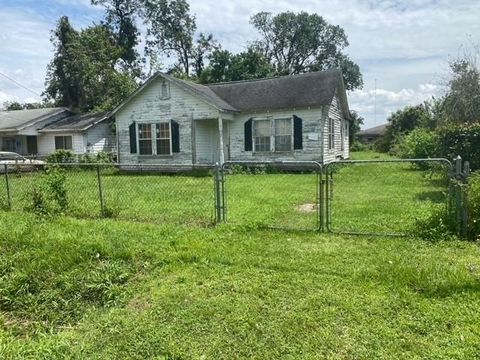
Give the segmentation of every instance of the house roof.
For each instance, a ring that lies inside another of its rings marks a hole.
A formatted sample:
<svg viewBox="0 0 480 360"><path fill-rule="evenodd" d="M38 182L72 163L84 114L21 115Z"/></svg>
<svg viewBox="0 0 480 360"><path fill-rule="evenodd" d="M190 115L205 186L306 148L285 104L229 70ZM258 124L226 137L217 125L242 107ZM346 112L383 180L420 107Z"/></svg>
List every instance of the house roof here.
<svg viewBox="0 0 480 360"><path fill-rule="evenodd" d="M256 80L211 84L207 85L214 93L238 110L242 111L317 106L329 105L332 101L339 84L342 80L341 72L338 70L327 70L329 71L316 72Z"/></svg>
<svg viewBox="0 0 480 360"><path fill-rule="evenodd" d="M156 79L160 77L167 80L188 92L199 97L219 110L235 112L245 111L268 110L287 108L296 108L330 105L336 92L340 88L343 109L348 117L348 103L346 98L342 75L340 70L328 70L325 71L261 79L203 85L175 78L167 74L157 73L149 79L124 102L114 110L112 114L116 113L141 92Z"/></svg>
<svg viewBox="0 0 480 360"><path fill-rule="evenodd" d="M374 135L379 136L384 135L389 124L387 123L385 123L377 126L359 131L357 135L360 136L370 136Z"/></svg>
<svg viewBox="0 0 480 360"><path fill-rule="evenodd" d="M7 111L0 111L0 131L18 131L30 126L34 125L53 116L60 114L63 112L67 112L68 110L64 108L44 108L40 109L17 110Z"/></svg>
<svg viewBox="0 0 480 360"><path fill-rule="evenodd" d="M84 131L97 124L111 117L111 112L96 112L98 113L73 114L55 122L49 124L38 131L41 132L54 132L77 131Z"/></svg>

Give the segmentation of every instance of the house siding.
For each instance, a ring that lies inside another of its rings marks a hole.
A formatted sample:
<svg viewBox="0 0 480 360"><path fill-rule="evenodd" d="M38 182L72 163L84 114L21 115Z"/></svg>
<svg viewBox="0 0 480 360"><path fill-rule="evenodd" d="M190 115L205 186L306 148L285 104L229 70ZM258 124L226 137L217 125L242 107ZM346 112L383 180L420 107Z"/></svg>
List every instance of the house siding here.
<svg viewBox="0 0 480 360"><path fill-rule="evenodd" d="M42 156L43 155L47 155L55 152L55 136L72 136L72 152L76 154L82 154L86 152L86 139L82 133L63 132L61 133L49 133L39 134L37 142L38 146L38 154Z"/></svg>
<svg viewBox="0 0 480 360"><path fill-rule="evenodd" d="M325 146L323 161L326 163L332 162L336 160L344 158L344 159L349 158L349 149L348 132L345 132L342 139L342 132L341 128L346 121L343 114L337 94L336 94L333 99L331 104L328 109L327 116L323 125L323 139ZM328 130L329 123L327 118L332 118L334 121L334 149L328 149L328 139L329 135ZM342 141L344 145L342 151Z"/></svg>
<svg viewBox="0 0 480 360"><path fill-rule="evenodd" d="M161 89L162 79L156 79L121 109L116 115L119 161L123 163L141 163L192 164L194 145L192 140L194 136L192 129L194 121L217 121L219 112L216 108L175 85L169 83L169 98L163 99L161 95ZM151 123L174 120L179 124L180 146L180 152L174 153L170 156L144 156L130 153L130 144L129 127L133 122L140 123Z"/></svg>
<svg viewBox="0 0 480 360"><path fill-rule="evenodd" d="M237 115L233 121L229 122L230 129L229 133L230 141L230 159L233 161L265 161L272 160L283 161L287 160L310 161L321 161L322 157L322 128L324 108L313 108L309 109L286 109L278 111L249 113L244 113ZM303 148L286 152L268 152L256 153L253 151L245 151L244 126L245 122L252 118L269 118L273 119L286 118L290 118L294 115L302 119L302 126Z"/></svg>
<svg viewBox="0 0 480 360"><path fill-rule="evenodd" d="M115 140L115 135L112 129L112 125L111 121L103 121L88 129L85 134L86 138L86 150L91 153L106 152L111 152L114 150L116 141Z"/></svg>

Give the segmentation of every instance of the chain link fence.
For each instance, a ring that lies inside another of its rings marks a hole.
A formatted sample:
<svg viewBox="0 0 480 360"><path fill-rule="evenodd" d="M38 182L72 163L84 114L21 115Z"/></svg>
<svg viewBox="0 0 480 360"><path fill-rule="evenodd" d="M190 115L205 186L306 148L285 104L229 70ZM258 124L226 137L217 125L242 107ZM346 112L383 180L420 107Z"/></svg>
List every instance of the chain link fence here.
<svg viewBox="0 0 480 360"><path fill-rule="evenodd" d="M12 165L4 165L0 171L5 186L0 187L0 207L16 211L45 211L52 202L65 215L83 218L92 218L105 217L152 223L165 223L207 226L215 223L214 179L210 167L197 167L192 171L191 167L150 165L76 164L57 164L41 165L20 163Z"/></svg>
<svg viewBox="0 0 480 360"><path fill-rule="evenodd" d="M316 162L226 162L222 168L222 180L223 208L223 217L228 223L239 224L249 224L253 226L294 230L320 230L323 223L321 219L323 215L321 183L322 173L322 166Z"/></svg>
<svg viewBox="0 0 480 360"><path fill-rule="evenodd" d="M325 166L326 178L326 223L328 231L346 233L403 235L410 232L420 223L428 220L433 214L444 212L451 214L452 208L451 184L452 170L451 163L445 159L409 159L407 160L375 160L341 161L332 163Z"/></svg>

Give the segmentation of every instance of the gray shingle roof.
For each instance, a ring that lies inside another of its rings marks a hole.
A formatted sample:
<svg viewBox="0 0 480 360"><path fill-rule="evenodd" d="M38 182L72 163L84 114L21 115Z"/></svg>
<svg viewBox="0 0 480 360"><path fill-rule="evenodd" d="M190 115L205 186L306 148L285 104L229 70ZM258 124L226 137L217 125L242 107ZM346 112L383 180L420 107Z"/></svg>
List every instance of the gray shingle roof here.
<svg viewBox="0 0 480 360"><path fill-rule="evenodd" d="M332 101L339 84L343 90L342 74L340 70L329 70L325 71L254 80L211 84L203 85L175 78L167 74L159 72L151 77L124 102L111 113L116 113L146 87L159 77L165 78L183 89L199 97L220 110L231 111L242 111L271 110L275 109L329 105ZM343 106L347 113L348 108L345 95L340 95L344 100Z"/></svg>
<svg viewBox="0 0 480 360"><path fill-rule="evenodd" d="M0 111L0 131L16 131L29 126L37 124L42 121L49 119L47 118L69 111L64 108L44 108L42 109L16 110L10 111Z"/></svg>
<svg viewBox="0 0 480 360"><path fill-rule="evenodd" d="M73 114L53 123L49 124L41 129L40 132L47 132L70 131L84 131L96 124L109 118L111 113L107 112L96 112L98 113Z"/></svg>
<svg viewBox="0 0 480 360"><path fill-rule="evenodd" d="M243 111L286 108L316 106L321 106L330 104L334 96L342 76L340 70L327 70L329 71L316 72L272 78L246 81L212 84L207 85L216 95L239 111Z"/></svg>

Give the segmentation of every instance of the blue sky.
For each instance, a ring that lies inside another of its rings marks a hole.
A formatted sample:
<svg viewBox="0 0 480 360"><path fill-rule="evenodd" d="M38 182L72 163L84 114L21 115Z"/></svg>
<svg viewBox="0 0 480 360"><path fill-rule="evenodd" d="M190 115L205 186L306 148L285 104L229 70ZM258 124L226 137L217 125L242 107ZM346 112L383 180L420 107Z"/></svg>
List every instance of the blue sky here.
<svg viewBox="0 0 480 360"><path fill-rule="evenodd" d="M259 11L268 11L276 13L286 10L316 12L332 23L343 27L349 38L350 45L347 51L351 58L360 65L364 77L365 87L349 94L350 107L366 118L366 127L382 123L391 112L408 104L416 104L442 92L448 68L448 60L462 53L462 46L480 42L480 0L459 0L455 1L433 0L378 1L374 0L298 0L294 1L276 0L190 0L192 13L196 14L198 29L203 32L210 32L230 51L241 51L247 42L256 38L257 34L249 22L249 17ZM80 28L102 19L102 8L90 6L90 0L0 0L0 71L30 88L33 92L24 89L0 76L0 103L10 100L31 101L40 98L35 94L43 91L46 68L51 59L53 50L49 40L51 30L60 16L67 14L75 27ZM376 100L377 105L376 116L374 110L375 78L377 83Z"/></svg>

